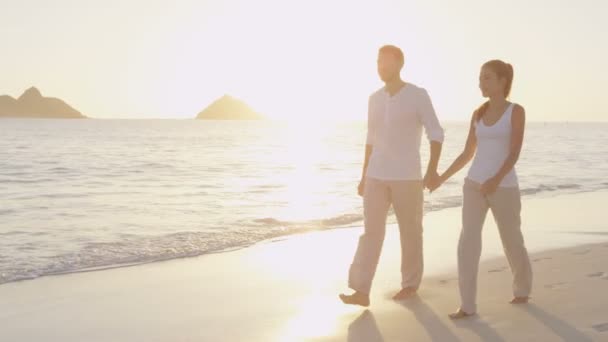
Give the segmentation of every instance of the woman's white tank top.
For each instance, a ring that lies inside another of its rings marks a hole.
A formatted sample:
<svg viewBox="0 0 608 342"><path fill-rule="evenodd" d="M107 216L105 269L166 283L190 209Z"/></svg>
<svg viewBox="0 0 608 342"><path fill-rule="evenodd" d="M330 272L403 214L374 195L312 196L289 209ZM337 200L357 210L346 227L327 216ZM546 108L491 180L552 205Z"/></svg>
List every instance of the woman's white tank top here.
<svg viewBox="0 0 608 342"><path fill-rule="evenodd" d="M493 126L486 126L481 119L474 123L475 127L477 142L477 150L472 165L469 170L467 178L475 182L482 184L490 178L496 175L504 163L510 153L511 135L512 126L511 123L512 112L515 104L511 103L498 121ZM499 186L502 187L518 187L518 178L514 167L503 179Z"/></svg>

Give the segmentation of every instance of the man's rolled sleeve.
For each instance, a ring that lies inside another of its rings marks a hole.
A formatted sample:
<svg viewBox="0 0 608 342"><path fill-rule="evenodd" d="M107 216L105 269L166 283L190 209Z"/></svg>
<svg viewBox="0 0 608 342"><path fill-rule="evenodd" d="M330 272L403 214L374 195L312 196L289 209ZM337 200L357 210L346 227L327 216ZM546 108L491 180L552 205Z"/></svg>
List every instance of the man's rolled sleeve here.
<svg viewBox="0 0 608 342"><path fill-rule="evenodd" d="M372 145L372 147L375 143L376 138L377 126L375 115L373 114L372 107L372 97L370 97L368 101L368 117L367 126L368 124L367 132L366 145Z"/></svg>
<svg viewBox="0 0 608 342"><path fill-rule="evenodd" d="M439 122L430 98L427 91L424 89L422 89L419 105L418 112L419 117L424 127L426 136L429 141L435 141L443 144L444 138L444 131Z"/></svg>

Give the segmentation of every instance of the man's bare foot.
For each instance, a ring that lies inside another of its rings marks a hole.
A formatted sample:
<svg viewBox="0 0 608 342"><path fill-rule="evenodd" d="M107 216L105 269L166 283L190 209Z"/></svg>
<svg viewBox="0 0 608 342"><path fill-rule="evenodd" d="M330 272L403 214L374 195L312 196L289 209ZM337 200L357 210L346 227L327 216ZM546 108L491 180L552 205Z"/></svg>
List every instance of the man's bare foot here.
<svg viewBox="0 0 608 342"><path fill-rule="evenodd" d="M369 306L370 302L369 295L361 292L356 291L356 292L351 295L340 294L339 296L343 303L347 304L364 306L365 307Z"/></svg>
<svg viewBox="0 0 608 342"><path fill-rule="evenodd" d="M468 313L462 310L463 309L458 309L458 311L454 313L448 315L450 319L455 320L457 320L469 317L475 315L475 313Z"/></svg>
<svg viewBox="0 0 608 342"><path fill-rule="evenodd" d="M530 297L514 297L510 302L510 304L525 304L529 302Z"/></svg>
<svg viewBox="0 0 608 342"><path fill-rule="evenodd" d="M393 296L393 300L399 301L403 300L408 299L416 295L417 291L417 289L412 287L408 287L401 289L398 293Z"/></svg>

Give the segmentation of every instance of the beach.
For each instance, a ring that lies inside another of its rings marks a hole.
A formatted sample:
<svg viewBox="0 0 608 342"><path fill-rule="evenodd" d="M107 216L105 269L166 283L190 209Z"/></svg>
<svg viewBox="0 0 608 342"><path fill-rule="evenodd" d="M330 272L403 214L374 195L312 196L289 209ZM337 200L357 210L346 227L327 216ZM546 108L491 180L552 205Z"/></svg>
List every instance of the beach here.
<svg viewBox="0 0 608 342"><path fill-rule="evenodd" d="M0 329L3 341L395 341L600 341L608 339L608 297L604 296L608 287L608 226L603 205L608 199L608 191L524 198L522 215L524 236L533 261L534 283L531 304L514 306L507 303L511 298L511 275L502 252L497 230L490 214L484 229L484 247L479 275L478 316L459 322L450 321L447 314L458 308L456 248L460 224L459 207L425 214L425 277L418 296L406 302L395 302L390 298L400 288L398 231L394 225L388 226L384 249L372 290L370 307L366 309L343 305L336 296L341 292L350 292L346 287L347 271L362 227L340 229L296 235L263 242L247 248L195 257L107 270L75 273L4 284L0 286Z"/></svg>
<svg viewBox="0 0 608 342"><path fill-rule="evenodd" d="M607 44L600 44L608 30L608 2L450 1L218 1L33 1L13 1L0 12L0 32L4 33L0 94L0 342L283 342L608 341L608 123L605 104ZM481 220L484 216L482 252L477 266Z"/></svg>

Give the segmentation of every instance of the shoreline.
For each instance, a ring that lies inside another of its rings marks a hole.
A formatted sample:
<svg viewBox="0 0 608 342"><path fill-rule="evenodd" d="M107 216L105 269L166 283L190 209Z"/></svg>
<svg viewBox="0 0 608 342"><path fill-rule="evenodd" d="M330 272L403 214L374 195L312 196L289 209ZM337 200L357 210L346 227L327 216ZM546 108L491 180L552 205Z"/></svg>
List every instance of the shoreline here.
<svg viewBox="0 0 608 342"><path fill-rule="evenodd" d="M531 304L525 308L509 305L511 275L506 266L497 231L492 219L486 221L478 297L479 317L463 323L452 323L446 315L459 306L455 270L456 249L460 211L455 208L427 214L425 218L425 275L418 297L403 304L390 300L400 285L398 228L394 225L388 226L385 244L371 294L371 305L367 310L342 304L336 295L347 291L347 273L361 230L357 228L316 232L275 239L230 252L101 271L42 277L27 281L7 283L0 286L0 327L6 340L39 341L345 341L393 341L407 338L414 341L539 340L598 341L608 336L603 327L607 320L608 298L600 295L608 286L608 223L602 207L608 199L608 191L523 200L524 235L533 262L534 284Z"/></svg>
<svg viewBox="0 0 608 342"><path fill-rule="evenodd" d="M254 248L259 245L279 240L297 238L302 235L313 234L344 230L362 229L361 225L357 224L349 225L317 229L311 228L306 228L300 231L287 232L282 235L278 235L266 238L249 244L238 246L230 246L223 249L206 252L203 252L197 255L188 255L172 257L158 260L147 260L137 261L121 264L112 264L88 267L79 269L62 271L45 274L33 277L29 277L0 283L0 287L7 284L31 281L47 277L53 277L74 274L105 271L114 269L136 267L145 265L169 262L179 260L204 257L208 255L229 253L243 249ZM528 194L522 192L522 201L537 201L546 199L559 198L566 196L582 196L580 195L608 192L607 188L602 188L591 190L581 190L574 188L560 188L560 189L541 191ZM447 211L459 210L461 204L448 205L437 209L433 209L434 205L429 198L429 204L432 209L426 209L424 214L426 219L429 215L432 217ZM391 229L396 229L396 221L394 215L389 215L387 226L387 231ZM449 213L451 217L458 220L453 213ZM553 192L561 189L560 193ZM494 219L488 218L488 222ZM491 213L487 216L491 218Z"/></svg>

